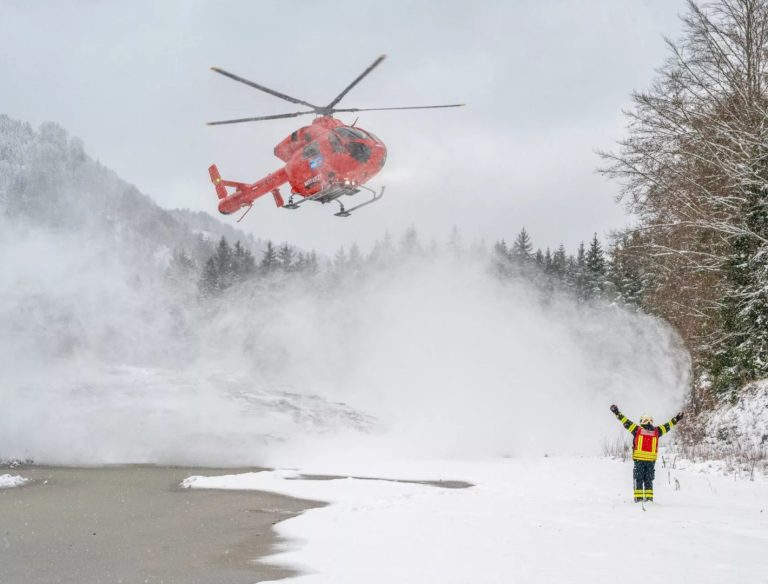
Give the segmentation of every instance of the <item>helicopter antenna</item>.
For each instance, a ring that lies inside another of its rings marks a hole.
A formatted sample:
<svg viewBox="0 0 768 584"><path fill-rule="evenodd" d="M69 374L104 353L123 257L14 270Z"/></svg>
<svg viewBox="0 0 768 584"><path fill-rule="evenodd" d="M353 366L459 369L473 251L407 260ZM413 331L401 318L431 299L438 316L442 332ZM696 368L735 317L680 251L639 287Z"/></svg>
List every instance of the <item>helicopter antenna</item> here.
<svg viewBox="0 0 768 584"><path fill-rule="evenodd" d="M302 111L290 113L261 116L210 122L206 125L220 125L290 118L311 114L330 116L338 112L351 112L374 111L405 110L447 108L460 107L466 104L459 104L370 108L334 108L344 98L347 93L369 74L385 59L387 55L381 55L369 66L326 106L321 107L277 91L216 67L210 67L214 72L289 102L310 107L311 111Z"/></svg>

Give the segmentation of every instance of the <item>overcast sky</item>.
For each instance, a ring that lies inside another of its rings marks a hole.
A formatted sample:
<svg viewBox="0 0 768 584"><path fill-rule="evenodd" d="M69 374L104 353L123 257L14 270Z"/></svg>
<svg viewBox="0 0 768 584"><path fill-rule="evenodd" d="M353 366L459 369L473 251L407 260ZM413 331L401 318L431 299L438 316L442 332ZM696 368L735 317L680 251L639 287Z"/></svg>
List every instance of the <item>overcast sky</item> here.
<svg viewBox="0 0 768 584"><path fill-rule="evenodd" d="M666 55L662 36L679 37L684 0L632 0L378 1L200 0L194 1L0 0L0 112L35 124L52 119L83 140L89 153L164 206L218 212L206 168L215 161L225 178L252 182L282 165L271 153L275 144L311 117L219 127L204 126L210 120L297 111L297 107L210 72L215 65L312 103L327 103L382 52L389 58L342 101L342 107L378 107L466 102L465 109L361 113L358 125L376 133L389 147L387 166L369 184L388 187L384 199L347 219L333 217L336 206L306 205L297 211L277 210L269 196L258 201L241 226L257 236L328 252L357 240L365 250L386 230L398 237L408 225L416 226L424 240L444 241L455 224L466 240L512 238L525 225L537 246L575 245L596 231L602 237L628 221L621 206L614 202L618 186L597 175L595 149L609 149L625 132L621 109L630 106L629 91L647 87Z"/></svg>

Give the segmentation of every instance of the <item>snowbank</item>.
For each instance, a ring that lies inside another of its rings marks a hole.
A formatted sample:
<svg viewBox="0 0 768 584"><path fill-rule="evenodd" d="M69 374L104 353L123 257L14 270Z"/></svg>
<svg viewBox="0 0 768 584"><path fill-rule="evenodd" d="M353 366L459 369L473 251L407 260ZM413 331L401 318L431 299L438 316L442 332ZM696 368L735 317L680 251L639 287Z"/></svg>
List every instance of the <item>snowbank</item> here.
<svg viewBox="0 0 768 584"><path fill-rule="evenodd" d="M712 411L702 414L695 422L701 428L694 432L695 443L685 445L681 453L690 460L682 462L690 467L706 471L741 474L753 479L758 473L768 474L768 380L763 380L746 386L738 395L736 402L725 399Z"/></svg>
<svg viewBox="0 0 768 584"><path fill-rule="evenodd" d="M0 475L0 489L11 488L20 486L26 483L29 480L19 475L3 474L5 475Z"/></svg>
<svg viewBox="0 0 768 584"><path fill-rule="evenodd" d="M183 486L194 488L255 489L332 503L279 523L275 529L288 542L266 561L296 567L305 574L291 581L304 584L421 583L427 582L489 584L516 582L567 583L643 583L656 573L671 581L707 583L738 582L762 582L765 578L763 559L768 542L768 483L743 481L676 470L657 469L656 503L646 505L646 512L631 501L631 465L608 459L574 458L513 459L482 462L418 462L379 468L379 477L419 479L438 478L470 481L476 486L457 490L421 484L365 479L301 480L299 471L276 471L214 477L189 477ZM371 476L372 467L356 466L341 475ZM304 473L321 473L321 467L302 469Z"/></svg>
<svg viewBox="0 0 768 584"><path fill-rule="evenodd" d="M718 442L747 449L768 449L768 379L747 386L740 394L737 401L733 403L724 402L718 409L714 411L706 422L707 438L709 443L714 444Z"/></svg>

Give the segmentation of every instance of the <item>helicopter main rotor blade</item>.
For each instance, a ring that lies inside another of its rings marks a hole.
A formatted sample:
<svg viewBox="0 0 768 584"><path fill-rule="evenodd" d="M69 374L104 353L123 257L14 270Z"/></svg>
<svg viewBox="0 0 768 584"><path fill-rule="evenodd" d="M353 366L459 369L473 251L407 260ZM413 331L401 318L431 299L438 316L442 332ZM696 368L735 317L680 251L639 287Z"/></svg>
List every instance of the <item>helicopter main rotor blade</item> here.
<svg viewBox="0 0 768 584"><path fill-rule="evenodd" d="M349 85L330 103L323 109L327 110L332 110L335 105L356 85L376 67L386 58L386 55L381 55L364 71Z"/></svg>
<svg viewBox="0 0 768 584"><path fill-rule="evenodd" d="M211 67L211 70L229 78L247 85L279 98L293 103L307 106L317 110L321 109L319 107L302 100L292 97L272 89L266 87L246 79L224 70L216 67Z"/></svg>
<svg viewBox="0 0 768 584"><path fill-rule="evenodd" d="M233 124L237 123L259 121L279 119L298 117L298 116L316 113L313 111L304 111L302 112L298 112L263 116L228 120L209 122L205 125L216 125Z"/></svg>
<svg viewBox="0 0 768 584"><path fill-rule="evenodd" d="M378 108L349 108L333 109L331 113L340 112L351 112L374 111L401 110L429 109L440 108L449 108L465 106L467 104L450 104L446 105L415 106L392 107Z"/></svg>

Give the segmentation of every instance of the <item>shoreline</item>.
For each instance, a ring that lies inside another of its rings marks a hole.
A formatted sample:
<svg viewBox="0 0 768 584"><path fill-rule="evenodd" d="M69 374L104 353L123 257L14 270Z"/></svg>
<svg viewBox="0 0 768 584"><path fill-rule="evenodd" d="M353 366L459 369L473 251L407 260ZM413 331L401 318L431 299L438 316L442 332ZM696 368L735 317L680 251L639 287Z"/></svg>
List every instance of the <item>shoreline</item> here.
<svg viewBox="0 0 768 584"><path fill-rule="evenodd" d="M206 476L260 471L264 468L215 468L121 464L105 466L71 467L20 465L9 470L30 480L22 486L0 490L0 515L3 529L0 535L0 561L3 583L78 583L90 581L203 584L247 584L297 575L296 571L263 563L263 558L275 552L284 541L277 536L274 525L324 503L257 491L233 491L186 489L179 487L181 481L192 475Z"/></svg>

